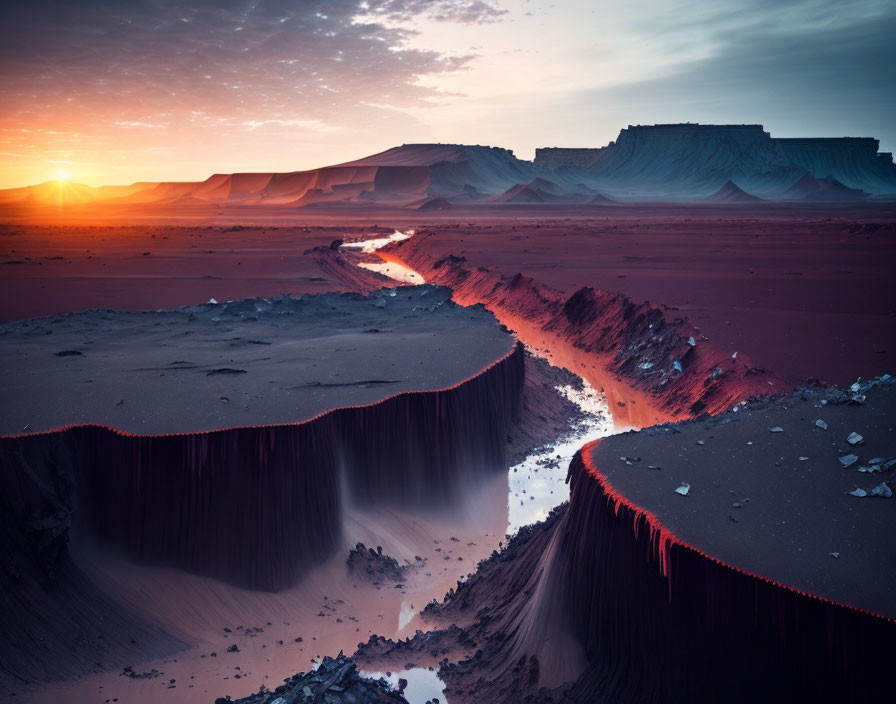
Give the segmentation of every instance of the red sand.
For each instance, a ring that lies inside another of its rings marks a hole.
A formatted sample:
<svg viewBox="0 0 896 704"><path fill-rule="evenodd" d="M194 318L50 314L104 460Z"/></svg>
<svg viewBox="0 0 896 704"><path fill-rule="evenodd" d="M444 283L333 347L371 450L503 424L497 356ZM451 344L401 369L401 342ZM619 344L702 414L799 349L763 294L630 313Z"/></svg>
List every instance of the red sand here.
<svg viewBox="0 0 896 704"><path fill-rule="evenodd" d="M757 364L793 381L814 377L833 383L849 383L857 377L883 373L896 367L896 290L891 279L896 267L896 212L890 206L864 206L864 210L825 210L822 217L809 217L804 209L789 214L783 205L775 209L776 217L749 217L740 209L694 209L694 217L684 217L679 209L663 214L652 208L641 214L588 220L504 222L471 226L433 226L431 237L416 237L397 248L434 261L449 254L466 257L467 268L488 267L510 277L519 272L569 295L584 285L627 295L635 300L674 306L670 315L685 317L712 342L729 353L746 353ZM769 212L765 205L754 213Z"/></svg>
<svg viewBox="0 0 896 704"><path fill-rule="evenodd" d="M0 263L0 275L0 321L92 307L144 310L202 301L376 287L382 281L371 275L362 281L356 266L351 283L318 253L303 254L342 236L362 235L370 222L404 228L430 222L431 237L417 236L401 247L431 261L449 254L465 256L469 267L485 266L509 276L521 272L568 295L585 285L672 307L667 317L685 317L721 351L738 354L792 382L814 377L836 384L891 370L896 362L896 295L890 276L896 268L896 207L883 202L846 205L762 203L757 205L545 206L500 206L426 213L397 209L346 206L332 211L310 209L192 208L104 211L110 221L155 223L137 226L64 226L50 223L91 217L88 213L2 210L0 220L42 218L43 226L0 226ZM237 223L258 223L245 229Z"/></svg>
<svg viewBox="0 0 896 704"><path fill-rule="evenodd" d="M222 301L251 297L268 297L284 293L296 295L342 290L317 264L317 256L302 254L313 247L327 245L347 232L344 228L262 227L232 229L205 225L193 227L151 226L0 227L0 322L93 308L104 308L133 311L152 310L206 302L212 298Z"/></svg>
<svg viewBox="0 0 896 704"><path fill-rule="evenodd" d="M450 253L464 256L468 267L487 266L510 276L520 271L568 295L585 285L677 307L668 317L688 317L717 348L741 352L788 380L815 375L835 382L887 370L894 362L894 292L890 280L894 263L893 224L896 211L889 205L803 207L762 205L760 210L744 206L541 208L508 206L479 210L477 224L457 225L466 215L451 211L440 222L438 214L426 213L433 235L417 237L398 247L433 261ZM59 230L7 228L0 261L20 260L28 263L2 266L3 316L14 318L37 314L18 312L43 307L47 312L99 305L140 309L197 301L281 292L258 289L291 283L290 293L340 288L340 277L322 275L319 254L302 252L328 243L344 232L334 229L305 232L294 222L381 222L391 226L418 225L420 213L348 208L338 215L294 210L265 215L266 222L290 224L286 230L215 231L210 246L200 227L131 228L67 230L63 235L76 235L77 246L59 246ZM213 211L172 209L173 217L204 223L215 218ZM160 241L172 249L164 259L151 248ZM69 258L85 278L65 276ZM229 209L221 221L240 222L239 209ZM38 264L37 257L65 256ZM210 286L235 293L208 293ZM209 269L221 279L203 279ZM655 413L651 407L641 420L646 421ZM302 668L292 662L285 671Z"/></svg>

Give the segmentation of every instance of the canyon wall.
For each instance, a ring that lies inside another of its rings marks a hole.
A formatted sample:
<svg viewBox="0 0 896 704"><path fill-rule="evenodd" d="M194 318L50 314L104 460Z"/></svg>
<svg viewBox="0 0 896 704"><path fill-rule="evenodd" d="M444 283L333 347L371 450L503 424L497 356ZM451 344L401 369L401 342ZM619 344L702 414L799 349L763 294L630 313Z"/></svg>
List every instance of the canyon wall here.
<svg viewBox="0 0 896 704"><path fill-rule="evenodd" d="M616 494L600 478L599 469L590 463L587 445L570 466L572 497L567 515L558 525L559 546L548 577L563 593L568 619L587 656L588 668L575 686L577 693L598 692L608 701L716 701L845 697L854 701L880 694L886 687L877 674L886 668L896 636L896 625L886 619L800 593L724 565L663 533L645 512Z"/></svg>
<svg viewBox="0 0 896 704"><path fill-rule="evenodd" d="M97 426L74 427L55 432L0 439L0 469L20 510L6 517L8 530L22 535L22 525L47 522L52 538L29 539L23 546L38 554L64 552L70 523L137 561L173 566L254 589L279 590L297 581L307 569L333 553L341 538L342 508L348 500L365 506L388 505L449 507L453 498L479 480L505 468L507 433L517 412L523 377L523 353L520 347L473 378L441 391L404 393L368 406L336 409L302 424L237 428L181 435L136 436ZM52 487L61 484L67 488L61 494Z"/></svg>
<svg viewBox="0 0 896 704"><path fill-rule="evenodd" d="M896 624L890 620L803 593L722 564L664 531L651 515L611 489L589 457L590 444L574 457L569 470L571 501L555 510L545 522L523 528L500 553L496 552L441 602L429 604L422 616L435 630L398 643L375 638L358 648L361 662L399 664L413 658L449 656L439 671L452 701L490 701L500 704L523 702L634 702L884 701L892 687L886 676L896 640Z"/></svg>
<svg viewBox="0 0 896 704"><path fill-rule="evenodd" d="M770 383L779 384L773 373L753 366L744 354L734 359L703 339L684 318L671 317L662 308L634 301L625 296L585 287L568 297L523 275L508 277L488 269L469 267L463 257L450 256L435 260L426 255L421 234L410 240L381 249L380 255L406 264L423 275L426 281L450 287L455 301L464 305L484 304L527 345L550 350L553 361L585 377L594 387L605 392L617 422L638 427L694 415L719 412L751 395L768 393Z"/></svg>

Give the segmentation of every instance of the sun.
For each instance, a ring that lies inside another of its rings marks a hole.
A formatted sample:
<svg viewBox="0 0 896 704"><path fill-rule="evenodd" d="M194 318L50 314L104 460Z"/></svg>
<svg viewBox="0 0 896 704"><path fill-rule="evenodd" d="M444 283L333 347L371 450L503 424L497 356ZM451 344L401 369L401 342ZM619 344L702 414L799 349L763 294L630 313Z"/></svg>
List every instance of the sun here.
<svg viewBox="0 0 896 704"><path fill-rule="evenodd" d="M68 172L64 169L57 169L55 173L55 177L56 181L61 182L67 181L69 176Z"/></svg>

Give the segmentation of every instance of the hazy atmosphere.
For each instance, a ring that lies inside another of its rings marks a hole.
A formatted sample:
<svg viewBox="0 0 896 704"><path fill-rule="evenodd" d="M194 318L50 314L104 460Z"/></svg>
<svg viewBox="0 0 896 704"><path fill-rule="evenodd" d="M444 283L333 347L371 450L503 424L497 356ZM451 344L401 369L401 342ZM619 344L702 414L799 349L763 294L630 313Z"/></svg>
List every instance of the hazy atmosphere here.
<svg viewBox="0 0 896 704"><path fill-rule="evenodd" d="M761 123L776 136L877 136L884 151L896 149L896 93L892 67L896 64L896 6L886 0L754 0L734 4L708 1L506 0L304 0L264 0L169 2L162 0L59 2L37 1L5 5L0 31L0 187L30 185L62 175L92 185L148 180L199 180L216 171L292 171L345 161L405 142L452 142L506 146L527 160L539 146L603 146L626 125L668 122Z"/></svg>

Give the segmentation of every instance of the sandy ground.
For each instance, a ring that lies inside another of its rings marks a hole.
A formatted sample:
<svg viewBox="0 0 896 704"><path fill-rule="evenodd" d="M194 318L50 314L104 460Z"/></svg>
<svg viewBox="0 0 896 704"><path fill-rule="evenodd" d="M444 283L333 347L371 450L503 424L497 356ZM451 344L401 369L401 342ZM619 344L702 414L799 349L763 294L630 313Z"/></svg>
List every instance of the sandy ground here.
<svg viewBox="0 0 896 704"><path fill-rule="evenodd" d="M489 312L455 305L447 289L427 286L385 290L368 295L332 294L291 299L248 299L227 304L208 304L172 311L137 314L97 311L0 325L0 400L0 434L35 432L77 424L101 424L135 434L180 433L230 427L296 423L334 408L370 404L401 392L447 388L469 378L511 352L516 341L500 329Z"/></svg>
<svg viewBox="0 0 896 704"><path fill-rule="evenodd" d="M491 266L509 275L520 271L568 293L586 284L673 307L669 314L687 316L712 341L743 351L787 379L814 377L840 383L889 370L896 360L896 300L890 279L896 260L893 205L865 204L858 206L765 206L761 208L664 206L575 209L496 208L469 221L454 211L440 214L378 211L375 221L390 227L414 226L434 234L411 241L436 258L449 253L465 256L471 266ZM273 596L248 593L202 579L110 563L98 554L78 556L126 602L145 604L201 644L173 661L140 664L136 671L165 671L159 678L131 679L110 672L33 694L34 701L85 700L156 701L173 685L184 701L206 701L222 694L239 695L253 690L265 678L274 682L306 667L313 656L352 646L372 632L392 636L409 613L403 597L413 596L414 603L436 597L493 548L509 517L490 508L472 509L457 525L431 527L426 521L395 515L360 518L349 537L383 547L401 561L424 556L429 567L442 560L444 580L404 595L357 587L340 574L344 566L338 557L294 590ZM220 224L250 222L235 209L222 216L208 211L156 213L154 227L167 231L171 257L144 256L151 230L137 227L128 241L111 235L119 228L90 230L93 244L70 249L60 224L71 218L49 213L40 227L4 226L0 261L22 261L0 267L4 319L49 314L73 308L111 306L103 301L121 298L120 307L134 310L241 295L215 293L212 289L258 295L289 282L297 291L340 288L305 251L372 221L369 213L266 213L262 238L254 231L221 231ZM794 470L805 472L818 447L779 420L792 447L771 449L772 454L798 454ZM629 391L620 386L635 425L664 419L661 410L631 403ZM850 551L824 547L823 565L846 559ZM572 349L554 355L582 367L581 355ZM297 221L334 227L308 233L294 226ZM837 496L861 509L861 502L884 500ZM16 223L22 214L6 211L0 220ZM328 625L309 641L306 635L325 619ZM199 240L197 230L213 223L214 232ZM805 488L805 476L779 503ZM890 428L885 420L867 420L867 427ZM436 552L448 539L455 553ZM506 507L506 477L498 493ZM401 635L412 633L417 621L412 618ZM207 236L216 244L201 252ZM763 492L776 488L773 476ZM225 651L236 642L240 654Z"/></svg>
<svg viewBox="0 0 896 704"><path fill-rule="evenodd" d="M896 392L892 384L867 390L864 404L845 402L849 395L819 390L788 395L707 420L616 436L599 442L592 454L594 465L614 490L658 520L678 540L721 562L800 591L896 619L896 593L891 587L896 571L896 557L889 538L893 525L892 468L884 465L896 457ZM874 488L883 486L881 497L872 495ZM858 489L867 494L860 497L850 494Z"/></svg>
<svg viewBox="0 0 896 704"><path fill-rule="evenodd" d="M41 225L25 224L14 213L0 212L0 259L0 319L14 319L94 307L141 310L208 301L345 288L306 250L369 232L372 221L384 235L399 226L434 231L433 237L414 237L408 244L435 256L464 255L472 266L493 267L508 275L521 272L569 294L585 284L675 308L669 314L686 317L717 345L746 352L761 365L796 381L812 377L839 384L884 372L896 363L896 293L890 279L896 263L896 207L887 203L857 204L762 204L758 206L632 205L591 209L511 207L434 215L405 211L346 209L342 211L230 209L223 211L156 212L152 217L123 212L121 222L148 222L144 225L71 226L65 212Z"/></svg>
<svg viewBox="0 0 896 704"><path fill-rule="evenodd" d="M272 688L296 672L308 669L314 660L343 650L348 654L374 633L405 637L421 626L414 615L433 599L438 599L502 542L507 522L507 478L505 474L468 499L450 520L430 520L395 511L373 513L355 512L347 528L344 550L295 588L274 594L241 590L210 579L187 575L178 571L132 565L85 548L74 555L78 563L118 600L147 614L196 643L196 647L164 660L133 663L134 673L160 673L136 678L114 671L92 674L75 683L51 685L37 691L20 691L15 700L34 702L82 701L102 702L117 697L124 702L178 701L207 703L222 695L245 696L264 684ZM351 576L344 561L356 541L379 546L402 563L420 564L418 556L426 562L409 572L402 589L386 583L380 588ZM226 650L236 644L238 652Z"/></svg>
<svg viewBox="0 0 896 704"><path fill-rule="evenodd" d="M363 232L365 228L277 227L203 224L191 227L165 225L77 226L0 226L0 321L41 316L93 308L140 311L207 302L211 298L222 301L251 297L270 297L286 293L294 295L342 290L316 265L314 257L303 254L307 250L328 244L349 232Z"/></svg>

